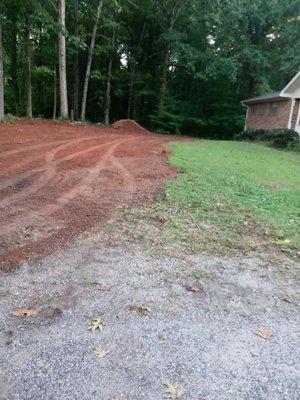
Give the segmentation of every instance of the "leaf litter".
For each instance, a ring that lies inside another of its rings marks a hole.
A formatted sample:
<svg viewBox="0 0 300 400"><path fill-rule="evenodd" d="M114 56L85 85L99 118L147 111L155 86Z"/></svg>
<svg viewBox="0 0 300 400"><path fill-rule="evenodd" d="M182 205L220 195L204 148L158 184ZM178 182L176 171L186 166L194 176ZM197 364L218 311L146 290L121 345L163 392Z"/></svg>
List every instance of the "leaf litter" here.
<svg viewBox="0 0 300 400"><path fill-rule="evenodd" d="M102 332L106 324L105 323L102 319L101 317L94 317L91 321L88 329L92 331L93 333L97 331Z"/></svg>
<svg viewBox="0 0 300 400"><path fill-rule="evenodd" d="M100 347L96 347L94 350L94 353L101 358L105 358L110 352L110 350Z"/></svg>
<svg viewBox="0 0 300 400"><path fill-rule="evenodd" d="M266 340L270 340L273 336L273 332L272 334L266 327L259 325L261 326L257 326L255 330L256 335L257 335Z"/></svg>
<svg viewBox="0 0 300 400"><path fill-rule="evenodd" d="M172 383L169 379L166 379L162 381L162 382L165 387L164 390L165 395L170 399L177 399L181 397L183 393L183 390L177 385Z"/></svg>
<svg viewBox="0 0 300 400"><path fill-rule="evenodd" d="M11 311L11 314L15 316L21 317L34 316L38 315L40 310L36 308L18 308L20 309L15 309Z"/></svg>

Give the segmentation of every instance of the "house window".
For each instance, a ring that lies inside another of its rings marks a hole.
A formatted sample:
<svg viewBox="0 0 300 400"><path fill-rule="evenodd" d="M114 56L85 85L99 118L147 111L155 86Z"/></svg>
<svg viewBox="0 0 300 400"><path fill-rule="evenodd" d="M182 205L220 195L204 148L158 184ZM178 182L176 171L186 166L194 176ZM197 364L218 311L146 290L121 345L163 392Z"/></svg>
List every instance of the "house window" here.
<svg viewBox="0 0 300 400"><path fill-rule="evenodd" d="M265 113L265 104L259 104L258 107L258 111L259 115L264 115Z"/></svg>
<svg viewBox="0 0 300 400"><path fill-rule="evenodd" d="M278 116L278 104L275 102L274 102L270 104L270 115L273 116Z"/></svg>
<svg viewBox="0 0 300 400"><path fill-rule="evenodd" d="M254 104L256 105L252 105L251 110L252 114L257 115L264 115L265 113L265 108L266 110L265 104Z"/></svg>

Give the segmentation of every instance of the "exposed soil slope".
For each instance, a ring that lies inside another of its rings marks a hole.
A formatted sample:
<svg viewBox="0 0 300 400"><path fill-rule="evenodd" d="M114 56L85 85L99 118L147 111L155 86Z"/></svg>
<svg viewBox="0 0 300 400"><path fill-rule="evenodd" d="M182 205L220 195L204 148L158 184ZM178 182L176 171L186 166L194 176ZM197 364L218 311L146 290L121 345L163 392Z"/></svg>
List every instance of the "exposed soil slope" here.
<svg viewBox="0 0 300 400"><path fill-rule="evenodd" d="M0 126L0 268L6 270L14 269L21 260L47 254L76 236L98 224L105 223L118 207L134 202L140 202L153 199L158 193L166 180L175 176L175 170L168 165L165 155L164 144L175 138L152 134L132 121L121 121L111 128L107 127L71 124L66 122L40 121L21 121Z"/></svg>

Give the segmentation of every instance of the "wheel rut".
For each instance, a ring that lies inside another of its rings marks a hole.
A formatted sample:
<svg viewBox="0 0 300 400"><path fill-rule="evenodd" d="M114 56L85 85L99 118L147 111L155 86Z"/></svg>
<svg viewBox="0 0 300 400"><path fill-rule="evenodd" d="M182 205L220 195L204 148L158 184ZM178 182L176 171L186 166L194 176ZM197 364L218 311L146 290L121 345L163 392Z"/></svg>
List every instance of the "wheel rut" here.
<svg viewBox="0 0 300 400"><path fill-rule="evenodd" d="M168 164L164 154L163 145L174 138L160 135L156 135L127 128L121 131L112 128L76 126L70 128L70 124L61 123L52 130L51 122L38 121L31 123L32 133L27 129L25 148L20 147L20 137L13 130L26 121L11 124L8 130L16 145L8 150L0 153L0 162L4 167L4 176L0 177L0 269L7 271L17 268L23 260L34 260L59 249L80 234L97 226L101 227L118 209L120 205L130 204L154 197L162 187L165 180L175 176L175 171ZM52 143L45 143L45 125L41 137L36 132L40 125L46 124L51 133ZM0 151L2 137L0 134ZM152 178L148 179L150 171Z"/></svg>

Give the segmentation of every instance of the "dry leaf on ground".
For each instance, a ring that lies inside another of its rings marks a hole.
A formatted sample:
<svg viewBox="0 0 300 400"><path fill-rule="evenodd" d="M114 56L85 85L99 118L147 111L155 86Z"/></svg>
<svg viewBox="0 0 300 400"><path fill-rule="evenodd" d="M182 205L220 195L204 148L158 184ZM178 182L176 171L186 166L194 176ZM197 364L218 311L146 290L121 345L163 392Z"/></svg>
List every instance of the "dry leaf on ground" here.
<svg viewBox="0 0 300 400"><path fill-rule="evenodd" d="M97 284L97 289L102 292L106 292L110 291L111 287L100 284Z"/></svg>
<svg viewBox="0 0 300 400"><path fill-rule="evenodd" d="M12 311L11 312L12 315L21 317L28 316L34 316L38 315L39 311L39 309L33 308L18 308L20 309L15 309Z"/></svg>
<svg viewBox="0 0 300 400"><path fill-rule="evenodd" d="M183 391L178 385L174 385L170 380L167 379L162 382L165 387L164 391L166 396L171 399L176 399L182 396L183 392Z"/></svg>
<svg viewBox="0 0 300 400"><path fill-rule="evenodd" d="M110 352L110 350L102 348L103 347L97 347L94 349L94 353L100 357L101 358L105 358Z"/></svg>
<svg viewBox="0 0 300 400"><path fill-rule="evenodd" d="M105 325L105 323L102 319L101 317L94 317L90 323L89 327L89 331L90 330L93 332L97 331L97 330L101 332L103 329Z"/></svg>
<svg viewBox="0 0 300 400"><path fill-rule="evenodd" d="M257 326L255 330L256 335L257 335L266 340L267 340L271 339L273 335L266 327L262 326Z"/></svg>
<svg viewBox="0 0 300 400"><path fill-rule="evenodd" d="M291 297L290 299L287 295L286 297L282 298L282 300L290 304L292 304L293 303L291 299Z"/></svg>
<svg viewBox="0 0 300 400"><path fill-rule="evenodd" d="M146 316L151 316L152 312L151 309L146 306L132 305L130 305L129 308L131 311L135 311L141 315Z"/></svg>
<svg viewBox="0 0 300 400"><path fill-rule="evenodd" d="M199 286L191 286L187 285L186 288L187 291L189 291L197 293L201 293L203 292L203 288Z"/></svg>

